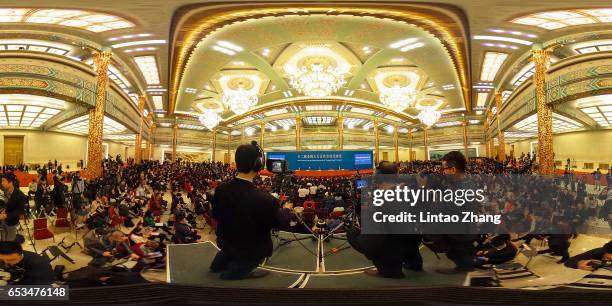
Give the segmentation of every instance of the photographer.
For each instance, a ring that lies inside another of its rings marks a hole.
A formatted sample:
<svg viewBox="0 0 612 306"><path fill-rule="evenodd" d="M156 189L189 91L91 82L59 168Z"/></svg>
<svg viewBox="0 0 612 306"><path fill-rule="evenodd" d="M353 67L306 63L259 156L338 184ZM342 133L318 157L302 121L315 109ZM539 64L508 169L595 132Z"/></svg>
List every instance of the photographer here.
<svg viewBox="0 0 612 306"><path fill-rule="evenodd" d="M565 261L564 266L575 269L579 269L587 271L593 271L602 266L607 264L612 269L612 239L602 247L594 249L572 257Z"/></svg>
<svg viewBox="0 0 612 306"><path fill-rule="evenodd" d="M17 227L19 224L19 217L24 214L24 209L28 202L27 197L19 188L17 178L11 173L7 173L2 176L1 182L1 186L6 197L6 204L3 210L0 206L0 241L14 241L17 234Z"/></svg>
<svg viewBox="0 0 612 306"><path fill-rule="evenodd" d="M10 285L50 285L54 280L53 271L48 258L29 251L24 251L18 242L0 242L0 271L5 271L4 275L0 276L0 284L5 281Z"/></svg>
<svg viewBox="0 0 612 306"><path fill-rule="evenodd" d="M48 214L52 211L51 193L47 184L46 178L44 178L39 182L35 197L36 211L36 215L39 216L44 215L43 210Z"/></svg>
<svg viewBox="0 0 612 306"><path fill-rule="evenodd" d="M219 278L229 280L253 277L261 277L268 274L264 271L252 271L267 257L272 255L273 245L271 237L271 228L286 228L291 220L290 210L286 208L281 209L278 200L269 194L257 188L253 183L253 179L257 177L264 166L263 153L255 141L238 147L235 153L235 160L238 173L235 178L218 186L211 201L212 205L213 218L217 220L217 243L220 249L210 266L212 273L221 273Z"/></svg>
<svg viewBox="0 0 612 306"><path fill-rule="evenodd" d="M364 272L368 275L389 278L402 278L405 276L402 270L403 266L409 269L417 271L422 271L422 258L419 251L419 247L421 239L419 235L409 235L387 234L371 235L361 234L360 229L356 227L351 227L347 229L347 239L349 243L354 249L363 254L372 261L376 268L369 269ZM392 189L396 184L385 179L385 175L390 176L399 173L396 165L387 161L381 161L376 172L381 175L379 186L380 189Z"/></svg>

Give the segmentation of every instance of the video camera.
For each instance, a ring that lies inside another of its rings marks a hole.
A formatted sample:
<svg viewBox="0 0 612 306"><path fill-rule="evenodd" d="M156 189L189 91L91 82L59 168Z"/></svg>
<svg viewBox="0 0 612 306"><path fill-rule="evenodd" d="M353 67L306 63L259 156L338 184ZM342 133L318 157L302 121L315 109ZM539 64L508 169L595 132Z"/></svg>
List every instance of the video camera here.
<svg viewBox="0 0 612 306"><path fill-rule="evenodd" d="M276 174L283 174L288 172L288 164L286 160L274 159L267 159L266 162L266 169L270 172Z"/></svg>
<svg viewBox="0 0 612 306"><path fill-rule="evenodd" d="M592 270L596 270L602 268L609 270L612 270L612 261L608 261L594 260L588 263L588 265L594 269Z"/></svg>

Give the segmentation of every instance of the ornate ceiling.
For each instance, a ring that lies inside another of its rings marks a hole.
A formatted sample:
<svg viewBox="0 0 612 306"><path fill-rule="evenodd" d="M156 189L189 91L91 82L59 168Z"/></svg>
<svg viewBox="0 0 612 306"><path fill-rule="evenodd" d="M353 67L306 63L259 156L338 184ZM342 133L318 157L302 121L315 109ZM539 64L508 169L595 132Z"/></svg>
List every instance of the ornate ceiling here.
<svg viewBox="0 0 612 306"><path fill-rule="evenodd" d="M563 43L552 56L555 62L588 54L610 52L612 11L608 1L594 0L581 2L580 7L556 1L446 0L441 1L308 3L300 2L233 2L227 1L192 3L186 0L168 1L83 1L54 0L52 6L47 0L24 0L16 7L0 8L0 51L46 52L52 57L61 57L91 65L91 57L86 48L110 48L114 53L110 78L133 99L142 94L147 96L147 111L156 113L158 120L199 114L208 110L219 114L222 126L238 125L261 119L286 120L300 113L310 112L313 117L334 117L341 113L349 113L358 125L366 125L373 116L401 125L411 125L422 108L433 107L449 115L465 114L481 122L487 109L491 108L494 89L503 92L504 100L509 99L530 80L529 52L533 45ZM232 109L224 104L234 94L251 104L247 109ZM334 81L312 90L306 82L314 75ZM407 108L393 103L398 92L415 100ZM323 72L304 75L301 70L320 66ZM319 109L315 106L324 103L331 106ZM285 127L279 124L269 128Z"/></svg>

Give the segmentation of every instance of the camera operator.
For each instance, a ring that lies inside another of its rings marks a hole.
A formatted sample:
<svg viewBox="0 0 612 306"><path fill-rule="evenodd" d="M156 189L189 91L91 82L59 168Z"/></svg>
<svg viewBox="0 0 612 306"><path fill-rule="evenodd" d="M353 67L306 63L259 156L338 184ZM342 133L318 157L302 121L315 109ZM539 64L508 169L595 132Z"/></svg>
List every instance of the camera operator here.
<svg viewBox="0 0 612 306"><path fill-rule="evenodd" d="M19 188L19 185L16 177L11 173L7 173L2 176L1 182L1 186L6 197L6 204L4 208L0 207L0 241L14 241L17 234L17 227L19 224L19 217L24 214L24 209L28 202L27 197Z"/></svg>
<svg viewBox="0 0 612 306"><path fill-rule="evenodd" d="M264 165L263 152L254 140L251 144L245 144L238 147L235 153L235 161L237 169L237 174L235 178L220 185L216 188L212 201L213 218L217 220L217 243L220 249L210 266L212 273L220 273L220 279L242 279L250 277L261 277L269 274L264 271L252 271L267 257L272 255L273 245L271 237L271 229L287 227L291 219L291 211L287 208L280 209L279 201L271 195L257 188L253 183L253 179L258 176Z"/></svg>
<svg viewBox="0 0 612 306"><path fill-rule="evenodd" d="M579 269L587 271L593 271L602 266L606 266L612 269L612 239L602 247L590 250L581 254L574 256L565 261L564 266L575 269Z"/></svg>
<svg viewBox="0 0 612 306"><path fill-rule="evenodd" d="M38 189L37 189L35 197L36 211L37 216L43 215L43 209L48 213L50 213L52 209L51 193L48 186L46 178L43 178L38 185Z"/></svg>
<svg viewBox="0 0 612 306"><path fill-rule="evenodd" d="M54 280L54 274L48 258L45 256L39 255L33 252L24 251L19 243L10 241L0 242L0 271L4 271L4 275L0 274L0 285L4 282L10 285L50 285Z"/></svg>
<svg viewBox="0 0 612 306"><path fill-rule="evenodd" d="M354 249L363 254L372 261L376 268L373 268L365 271L366 275L390 278L402 278L405 276L402 270L404 262L406 268L418 271L422 271L422 258L419 252L419 245L421 240L419 235L378 234L378 235L368 234L361 234L359 228L355 227L351 227L347 229L347 239L349 243ZM398 169L396 165L387 161L380 162L377 170L377 174L386 175L393 175L398 173ZM397 184L390 182L383 178L379 185L379 189L391 189Z"/></svg>

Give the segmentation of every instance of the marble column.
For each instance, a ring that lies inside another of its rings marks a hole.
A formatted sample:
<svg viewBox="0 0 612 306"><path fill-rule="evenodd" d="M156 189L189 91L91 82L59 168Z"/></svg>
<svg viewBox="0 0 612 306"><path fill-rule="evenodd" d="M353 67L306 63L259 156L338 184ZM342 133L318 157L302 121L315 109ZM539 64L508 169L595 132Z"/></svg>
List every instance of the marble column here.
<svg viewBox="0 0 612 306"><path fill-rule="evenodd" d="M87 173L90 179L96 178L102 175L103 145L103 125L105 109L106 95L108 84L108 66L112 57L112 53L107 51L96 51L93 56L96 76L96 86L95 107L90 111L89 116L88 139L87 168Z"/></svg>

